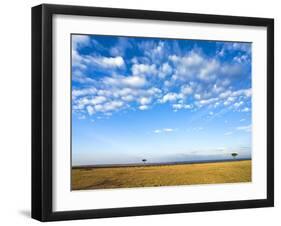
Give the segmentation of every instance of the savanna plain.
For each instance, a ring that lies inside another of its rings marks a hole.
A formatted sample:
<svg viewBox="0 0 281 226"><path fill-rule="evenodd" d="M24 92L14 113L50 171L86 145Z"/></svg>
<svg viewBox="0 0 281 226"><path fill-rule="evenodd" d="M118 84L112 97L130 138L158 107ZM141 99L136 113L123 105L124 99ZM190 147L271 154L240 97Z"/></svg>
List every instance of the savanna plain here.
<svg viewBox="0 0 281 226"><path fill-rule="evenodd" d="M98 189L115 188L149 187L162 186L190 185L201 184L237 183L240 182L251 182L251 160L236 160L234 161L199 163L170 164L156 165L150 164L123 166L113 166L97 167L93 166L85 167L72 167L72 190Z"/></svg>

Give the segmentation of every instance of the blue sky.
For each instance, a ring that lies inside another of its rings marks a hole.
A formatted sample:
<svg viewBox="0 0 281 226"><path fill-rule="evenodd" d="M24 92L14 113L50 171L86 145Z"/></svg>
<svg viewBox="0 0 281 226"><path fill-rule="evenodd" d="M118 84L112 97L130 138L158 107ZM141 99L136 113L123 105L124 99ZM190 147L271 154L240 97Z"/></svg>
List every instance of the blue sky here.
<svg viewBox="0 0 281 226"><path fill-rule="evenodd" d="M144 38L109 36L93 35L72 35L72 165L139 163L143 157L150 162L187 161L225 159L231 158L230 152L237 152L240 158L251 158L251 43L224 42L201 40L182 40L158 38Z"/></svg>

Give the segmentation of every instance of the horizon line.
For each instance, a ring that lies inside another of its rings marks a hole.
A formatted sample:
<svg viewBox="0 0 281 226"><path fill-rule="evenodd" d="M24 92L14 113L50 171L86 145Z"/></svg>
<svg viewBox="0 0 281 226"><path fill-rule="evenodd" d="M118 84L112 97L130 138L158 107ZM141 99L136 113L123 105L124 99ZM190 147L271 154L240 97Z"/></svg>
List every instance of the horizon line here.
<svg viewBox="0 0 281 226"><path fill-rule="evenodd" d="M140 162L136 163L120 163L112 164L96 164L78 165L72 165L71 168L106 168L125 167L131 167L148 166L152 166L171 165L189 164L204 163L221 162L225 162L225 161L229 162L231 161L235 161L252 160L251 156L250 158L235 158L237 159L229 158L225 159L207 160L198 160L182 161L178 161L162 162L158 162L144 163Z"/></svg>

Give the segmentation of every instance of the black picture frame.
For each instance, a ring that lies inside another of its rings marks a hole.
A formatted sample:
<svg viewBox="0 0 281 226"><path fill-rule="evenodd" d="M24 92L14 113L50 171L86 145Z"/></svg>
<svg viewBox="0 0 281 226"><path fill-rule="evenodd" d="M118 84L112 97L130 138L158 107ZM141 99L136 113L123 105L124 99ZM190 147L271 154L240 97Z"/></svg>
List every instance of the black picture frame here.
<svg viewBox="0 0 281 226"><path fill-rule="evenodd" d="M109 8L57 5L43 4L32 8L32 218L43 221L71 220L75 219L100 218L160 214L217 210L240 209L246 208L269 207L274 206L274 19L262 18L228 16L182 13ZM52 122L53 99L52 88L52 19L55 14L105 17L118 18L144 19L151 20L174 21L231 25L237 25L258 26L267 28L267 198L265 199L217 202L186 204L175 204L155 206L132 207L124 208L117 208L55 212L52 209Z"/></svg>

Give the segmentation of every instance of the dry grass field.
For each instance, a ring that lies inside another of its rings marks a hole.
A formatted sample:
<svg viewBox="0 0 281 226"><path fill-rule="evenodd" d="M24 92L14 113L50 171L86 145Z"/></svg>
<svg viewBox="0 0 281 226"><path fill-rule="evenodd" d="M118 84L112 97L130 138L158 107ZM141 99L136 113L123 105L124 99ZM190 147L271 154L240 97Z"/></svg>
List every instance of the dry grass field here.
<svg viewBox="0 0 281 226"><path fill-rule="evenodd" d="M115 188L143 187L164 186L182 185L201 184L229 183L244 182L251 182L251 160L243 160L239 161L218 162L206 163L181 164L173 165L147 166L139 166L96 168L72 168L72 190L94 189Z"/></svg>

